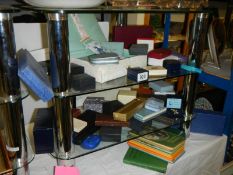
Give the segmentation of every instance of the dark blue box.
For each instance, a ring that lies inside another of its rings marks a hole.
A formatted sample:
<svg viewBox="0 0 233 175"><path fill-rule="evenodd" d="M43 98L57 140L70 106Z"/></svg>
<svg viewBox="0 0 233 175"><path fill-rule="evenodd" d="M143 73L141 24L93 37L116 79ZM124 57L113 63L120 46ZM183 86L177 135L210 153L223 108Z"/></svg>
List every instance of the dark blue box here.
<svg viewBox="0 0 233 175"><path fill-rule="evenodd" d="M212 135L216 135L220 136L222 135L224 131L224 127L226 118L222 113L213 111L201 110L195 110L194 113L194 117L192 121L191 120L191 125L190 130L191 132L207 134Z"/></svg>
<svg viewBox="0 0 233 175"><path fill-rule="evenodd" d="M35 153L37 154L48 153L52 153L54 149L54 134L53 129L54 113L53 108L38 108L35 115L35 121L33 131L34 140L35 148Z"/></svg>

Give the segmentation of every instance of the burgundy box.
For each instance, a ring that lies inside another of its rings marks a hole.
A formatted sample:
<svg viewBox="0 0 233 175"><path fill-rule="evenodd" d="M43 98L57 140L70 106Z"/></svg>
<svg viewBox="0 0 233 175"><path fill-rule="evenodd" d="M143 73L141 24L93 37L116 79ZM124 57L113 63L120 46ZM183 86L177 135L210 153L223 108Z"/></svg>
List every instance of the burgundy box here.
<svg viewBox="0 0 233 175"><path fill-rule="evenodd" d="M113 34L112 41L117 42L124 42L124 48L128 49L129 48L131 44L136 44L138 38L152 38L153 30L152 26L138 25L132 25L130 26L114 26L113 29Z"/></svg>

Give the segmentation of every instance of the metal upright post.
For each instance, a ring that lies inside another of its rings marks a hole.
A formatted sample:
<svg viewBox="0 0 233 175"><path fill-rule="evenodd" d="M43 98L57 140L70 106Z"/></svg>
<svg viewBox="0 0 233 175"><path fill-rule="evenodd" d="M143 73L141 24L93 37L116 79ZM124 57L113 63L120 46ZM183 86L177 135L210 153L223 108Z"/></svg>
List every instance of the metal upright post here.
<svg viewBox="0 0 233 175"><path fill-rule="evenodd" d="M192 29L192 33L190 43L190 52L189 57L188 64L199 68L201 64L202 60L203 51L204 49L207 32L208 26L208 14L204 13L197 13L195 19ZM187 137L189 136L190 132L190 124L192 117L195 98L197 86L198 75L196 74L191 74L193 75L189 75L185 76L183 92L184 98L185 96L184 103L184 121L183 128Z"/></svg>
<svg viewBox="0 0 233 175"><path fill-rule="evenodd" d="M18 175L29 175L28 163L33 159L34 155L28 142L26 138L23 111L21 97L20 81L18 75L18 65L16 57L15 43L14 36L13 24L12 19L10 13L2 11L4 12L0 12L0 95L1 103L0 101L1 119L3 122L3 127L1 130L7 151L10 159L12 163L13 174Z"/></svg>
<svg viewBox="0 0 233 175"><path fill-rule="evenodd" d="M48 33L49 39L50 59L50 63L52 83L53 88L55 95L54 101L55 115L56 116L55 123L55 141L56 143L55 152L58 159L58 165L70 165L74 163L74 161L69 161L74 150L72 141L73 123L71 112L71 98L67 96L69 88L69 60L70 62L69 54L68 31L68 19L67 15L62 11L55 13L48 13Z"/></svg>
<svg viewBox="0 0 233 175"><path fill-rule="evenodd" d="M119 13L117 14L116 25L119 26L127 26L127 13Z"/></svg>

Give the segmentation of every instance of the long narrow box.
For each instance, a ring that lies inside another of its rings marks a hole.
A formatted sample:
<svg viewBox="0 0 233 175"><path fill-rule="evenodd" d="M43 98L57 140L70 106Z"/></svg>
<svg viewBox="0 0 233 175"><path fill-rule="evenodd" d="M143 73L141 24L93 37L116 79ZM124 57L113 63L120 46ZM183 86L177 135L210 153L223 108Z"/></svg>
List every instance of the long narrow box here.
<svg viewBox="0 0 233 175"><path fill-rule="evenodd" d="M128 121L134 114L136 112L144 106L145 100L137 98L128 103L126 105L115 112L114 111L113 116L115 120L124 121Z"/></svg>
<svg viewBox="0 0 233 175"><path fill-rule="evenodd" d="M52 88L52 86L46 73L43 68L35 59L26 49L22 49L17 52L18 61L18 67L19 65L18 71L18 75L23 82L41 99L44 101L48 101L52 99L54 95Z"/></svg>

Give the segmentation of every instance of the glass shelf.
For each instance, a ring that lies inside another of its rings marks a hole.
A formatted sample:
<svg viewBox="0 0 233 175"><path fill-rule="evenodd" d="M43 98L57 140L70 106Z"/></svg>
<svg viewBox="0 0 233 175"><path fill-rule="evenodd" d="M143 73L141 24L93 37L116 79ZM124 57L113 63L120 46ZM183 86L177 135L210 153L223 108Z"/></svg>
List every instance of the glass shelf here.
<svg viewBox="0 0 233 175"><path fill-rule="evenodd" d="M50 154L55 158L62 160L68 160L73 159L90 154L97 151L108 148L121 143L126 142L129 140L141 137L142 136L152 133L158 132L158 131L172 126L176 126L179 127L184 122L178 121L173 123L172 125L167 123L164 123L160 121L156 120L156 118L152 120L152 124L147 126L144 130L139 131L141 132L137 132L138 134L137 136L133 136L129 134L129 131L133 130L132 128L128 127L122 127L121 132L120 140L116 141L101 141L99 145L96 148L92 149L85 149L81 147L77 140L78 139L75 139L75 135L73 132L73 140L74 138L76 144L72 144L74 145L74 149L73 153L71 153L69 158L67 159L61 157L63 156L59 155L55 155L57 154L55 153ZM100 132L99 132L101 128L101 125L96 132L93 134L100 136L100 139L102 136Z"/></svg>
<svg viewBox="0 0 233 175"><path fill-rule="evenodd" d="M26 98L29 94L30 93L26 90L23 90L19 96L14 96L4 97L0 97L0 105L10 102L14 102L18 100L22 100Z"/></svg>
<svg viewBox="0 0 233 175"><path fill-rule="evenodd" d="M62 95L64 96L68 96L72 97L82 95L98 92L115 89L125 87L136 85L140 84L140 83L127 79L127 76L124 76L110 81L108 81L104 83L96 83L96 87L97 88L84 91L74 91L73 89L69 89L71 90L65 94ZM165 79L172 78L189 75L194 73L189 71L183 70L181 69L180 71L175 73L171 75L168 74L167 76L154 78L149 78L149 80L148 81L140 82L142 83L151 82ZM56 97L59 97L59 94L55 94Z"/></svg>
<svg viewBox="0 0 233 175"><path fill-rule="evenodd" d="M134 6L134 7L129 6L123 7L117 7L109 5L102 5L97 7L91 8L60 8L54 9L56 8L40 7L36 7L28 5L15 5L15 7L21 9L38 11L44 13L44 12L49 13L53 13L62 12L60 11L67 13L111 13L149 13L153 12L154 13L203 13L207 12L206 13L210 12L210 9L208 8L199 8L195 9L187 8L167 8L149 7L145 6L145 7Z"/></svg>

